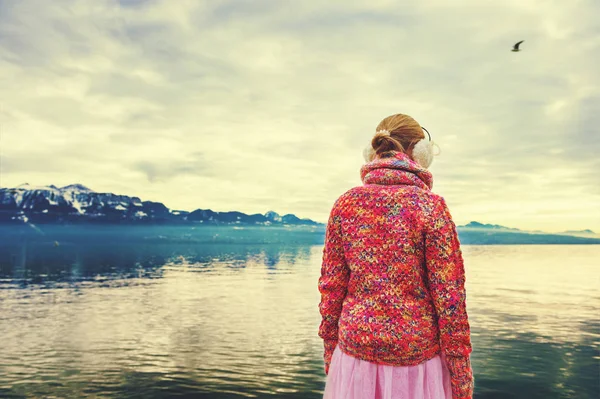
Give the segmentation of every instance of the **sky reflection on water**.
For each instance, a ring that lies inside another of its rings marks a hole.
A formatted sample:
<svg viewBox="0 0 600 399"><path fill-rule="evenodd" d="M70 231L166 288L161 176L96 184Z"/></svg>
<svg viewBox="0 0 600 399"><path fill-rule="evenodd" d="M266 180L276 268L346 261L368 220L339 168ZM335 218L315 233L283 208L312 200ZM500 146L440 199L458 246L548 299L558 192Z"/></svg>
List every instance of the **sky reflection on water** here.
<svg viewBox="0 0 600 399"><path fill-rule="evenodd" d="M0 396L17 398L50 395L61 397L165 398L169 397L232 398L248 397L291 398L321 398L324 381L321 341L316 334L319 322L317 281L320 270L322 246L310 243L216 244L97 242L58 247L32 243L0 248L0 339L4 346L0 360ZM467 300L474 349L472 358L476 381L476 398L596 398L599 392L600 309L598 259L600 246L464 246L467 274Z"/></svg>

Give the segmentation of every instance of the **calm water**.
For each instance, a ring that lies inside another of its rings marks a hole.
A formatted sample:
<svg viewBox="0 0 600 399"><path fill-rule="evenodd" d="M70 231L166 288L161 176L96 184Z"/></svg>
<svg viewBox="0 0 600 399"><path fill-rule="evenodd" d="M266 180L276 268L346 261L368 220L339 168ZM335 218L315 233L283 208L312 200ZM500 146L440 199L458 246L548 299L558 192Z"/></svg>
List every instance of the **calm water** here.
<svg viewBox="0 0 600 399"><path fill-rule="evenodd" d="M321 340L316 336L319 323L317 280L319 276L324 232L307 230L168 227L146 228L68 228L46 227L16 234L2 227L0 237L0 398L171 398L321 398L324 384ZM476 398L598 398L600 394L600 245L467 246L463 246L467 271L467 303L472 330Z"/></svg>

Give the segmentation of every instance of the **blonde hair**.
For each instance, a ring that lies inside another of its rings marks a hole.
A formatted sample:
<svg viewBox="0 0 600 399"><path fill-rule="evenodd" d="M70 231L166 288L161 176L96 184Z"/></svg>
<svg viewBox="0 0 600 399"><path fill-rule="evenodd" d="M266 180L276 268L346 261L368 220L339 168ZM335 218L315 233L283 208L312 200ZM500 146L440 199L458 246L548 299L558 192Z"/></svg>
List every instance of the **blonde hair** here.
<svg viewBox="0 0 600 399"><path fill-rule="evenodd" d="M386 117L382 120L376 128L377 132L372 139L371 145L377 157L386 157L392 155L392 151L399 151L407 154L411 151L413 146L420 140L425 138L425 134L419 123L410 116L402 114L397 114ZM381 131L383 130L389 131L389 135Z"/></svg>

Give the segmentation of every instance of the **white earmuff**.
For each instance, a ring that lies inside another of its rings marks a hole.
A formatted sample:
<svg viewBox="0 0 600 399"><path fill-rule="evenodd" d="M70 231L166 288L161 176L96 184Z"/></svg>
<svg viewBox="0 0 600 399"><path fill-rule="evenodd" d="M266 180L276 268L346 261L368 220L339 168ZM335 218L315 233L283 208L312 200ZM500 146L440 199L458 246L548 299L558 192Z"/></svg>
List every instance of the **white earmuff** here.
<svg viewBox="0 0 600 399"><path fill-rule="evenodd" d="M423 127L421 128L427 133L428 137L423 139L416 143L414 147L413 146L412 156L415 161L420 164L423 168L427 169L432 164L434 156L435 155L433 151L433 147L438 145L432 140L431 141L431 136L427 130Z"/></svg>
<svg viewBox="0 0 600 399"><path fill-rule="evenodd" d="M364 148L363 152L363 156L366 162L369 162L373 160L375 155L375 151L372 147L370 143L369 145Z"/></svg>
<svg viewBox="0 0 600 399"><path fill-rule="evenodd" d="M422 139L413 147L412 156L415 161L420 164L423 168L427 169L433 161L433 148L434 142L427 139Z"/></svg>

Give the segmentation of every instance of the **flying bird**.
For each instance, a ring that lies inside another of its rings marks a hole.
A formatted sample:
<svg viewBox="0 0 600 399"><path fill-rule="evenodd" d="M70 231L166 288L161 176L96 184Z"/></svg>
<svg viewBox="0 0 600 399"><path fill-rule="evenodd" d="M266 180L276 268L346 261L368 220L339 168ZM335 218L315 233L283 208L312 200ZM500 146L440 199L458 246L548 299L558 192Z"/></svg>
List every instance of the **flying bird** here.
<svg viewBox="0 0 600 399"><path fill-rule="evenodd" d="M522 40L518 42L514 45L512 50L510 51L516 52L520 51L519 46L520 44L524 42L524 40Z"/></svg>

